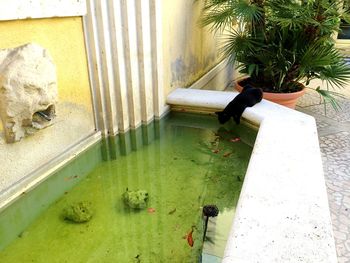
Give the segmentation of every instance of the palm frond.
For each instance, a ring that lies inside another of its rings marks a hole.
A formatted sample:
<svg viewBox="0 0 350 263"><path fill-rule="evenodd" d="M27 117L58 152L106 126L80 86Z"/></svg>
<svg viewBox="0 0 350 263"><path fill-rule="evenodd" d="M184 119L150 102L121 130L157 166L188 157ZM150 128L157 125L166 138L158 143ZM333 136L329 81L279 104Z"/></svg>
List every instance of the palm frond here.
<svg viewBox="0 0 350 263"><path fill-rule="evenodd" d="M222 30L226 27L231 27L232 25L232 21L235 21L235 11L233 6L228 3L229 1L225 0L227 1L220 1L223 2L213 7L210 6L214 5L211 3L203 9L204 11L201 21L202 26L209 26L210 24L210 29L213 31L217 31Z"/></svg>
<svg viewBox="0 0 350 263"><path fill-rule="evenodd" d="M345 98L342 94L332 91L322 89L319 87L317 87L316 90L322 97L324 100L325 105L328 101L330 103L334 110L338 112L340 109L341 111L341 105L338 103L337 98Z"/></svg>
<svg viewBox="0 0 350 263"><path fill-rule="evenodd" d="M255 4L245 0L204 0L203 14L201 22L203 26L210 26L211 30L216 31L223 30L228 27L232 27L233 21L240 20L243 24L244 22L251 23L258 23L263 17L263 10Z"/></svg>
<svg viewBox="0 0 350 263"><path fill-rule="evenodd" d="M263 88L271 88L278 92L296 89L287 83L306 80L306 84L315 78L323 80L332 88L342 87L350 81L350 67L336 48L333 34L339 30L340 21L350 21L350 2L346 1L345 6L343 0L201 0L204 4L202 24L210 27L216 31L220 30L224 35L222 40L223 46L219 49L222 55L229 58L230 63L237 63L240 71L251 76L251 81L258 84ZM328 90L317 89L320 94L335 107L337 107L335 100L336 96ZM238 28L234 25L238 21Z"/></svg>
<svg viewBox="0 0 350 263"><path fill-rule="evenodd" d="M305 24L311 23L314 21L311 19L312 15L310 15L308 5L302 5L298 2L294 1L274 0L276 1L268 1L267 5L268 5L270 12L270 21L275 24L279 25L282 28L288 28L290 29L301 28L305 26Z"/></svg>
<svg viewBox="0 0 350 263"><path fill-rule="evenodd" d="M233 29L233 30L225 34L222 43L223 41L223 47L219 50L224 56L229 58L230 62L235 63L237 56L238 58L243 57L247 57L247 54L257 51L257 47L261 42L256 39L251 37L244 32ZM237 60L241 62L240 58Z"/></svg>
<svg viewBox="0 0 350 263"><path fill-rule="evenodd" d="M235 15L240 19L245 22L252 23L260 23L260 21L263 17L263 10L257 5L244 0L239 0L236 6L235 7Z"/></svg>
<svg viewBox="0 0 350 263"><path fill-rule="evenodd" d="M350 79L350 67L345 61L343 56L334 48L333 44L325 43L324 41L320 40L307 48L303 51L303 55L300 64L300 75L303 76L312 73L314 78L319 78L328 82L333 86L340 87L344 86Z"/></svg>
<svg viewBox="0 0 350 263"><path fill-rule="evenodd" d="M350 78L350 66L344 62L338 62L340 63L335 63L325 67L319 72L320 79L329 82L333 87L337 87L340 88L347 84L349 82Z"/></svg>

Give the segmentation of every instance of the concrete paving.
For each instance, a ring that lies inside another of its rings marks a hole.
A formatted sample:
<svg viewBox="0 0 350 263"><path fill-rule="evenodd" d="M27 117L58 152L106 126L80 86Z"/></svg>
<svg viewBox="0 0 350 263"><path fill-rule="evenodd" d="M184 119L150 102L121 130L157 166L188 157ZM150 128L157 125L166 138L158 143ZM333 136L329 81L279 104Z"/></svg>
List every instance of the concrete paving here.
<svg viewBox="0 0 350 263"><path fill-rule="evenodd" d="M338 113L327 103L326 107L322 104L319 96L310 89L305 96L299 100L297 110L298 110L315 117L317 123L320 147L321 149L329 202L338 258L339 263L350 263L350 100L350 96L344 92L343 93L347 98L338 100L342 108ZM347 90L348 93L350 89L349 86ZM305 163L307 166L307 159Z"/></svg>

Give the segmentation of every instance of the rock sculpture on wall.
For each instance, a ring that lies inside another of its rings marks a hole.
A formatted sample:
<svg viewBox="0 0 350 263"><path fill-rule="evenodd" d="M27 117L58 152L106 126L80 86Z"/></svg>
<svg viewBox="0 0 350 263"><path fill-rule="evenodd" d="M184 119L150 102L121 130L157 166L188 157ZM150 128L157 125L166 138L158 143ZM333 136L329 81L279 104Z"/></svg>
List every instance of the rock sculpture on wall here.
<svg viewBox="0 0 350 263"><path fill-rule="evenodd" d="M26 135L34 132L35 130L44 128L52 124L52 121L55 116L55 106L57 102L57 83L56 68L50 55L47 50L36 44L30 43L14 48L0 50L0 115L3 125L6 142L11 143L18 141Z"/></svg>

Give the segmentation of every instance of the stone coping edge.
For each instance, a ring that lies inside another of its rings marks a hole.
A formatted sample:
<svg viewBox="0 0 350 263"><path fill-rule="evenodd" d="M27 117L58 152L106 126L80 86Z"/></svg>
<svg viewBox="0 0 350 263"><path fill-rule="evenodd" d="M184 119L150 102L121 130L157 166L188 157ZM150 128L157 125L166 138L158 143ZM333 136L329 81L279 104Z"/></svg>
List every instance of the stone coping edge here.
<svg viewBox="0 0 350 263"><path fill-rule="evenodd" d="M87 11L86 0L37 0L33 1L13 0L1 0L0 5L0 21L12 20L25 19L44 18L57 17L80 16L85 15Z"/></svg>
<svg viewBox="0 0 350 263"><path fill-rule="evenodd" d="M257 262L261 263L284 262L305 262L330 263L337 262L335 244L332 229L330 214L315 119L308 115L265 100L254 106L245 110L242 117L257 125L259 129L245 178L222 262L227 263L242 263ZM170 106L198 108L213 109L213 111L224 108L238 93L206 90L199 90L179 88L168 94L167 102Z"/></svg>
<svg viewBox="0 0 350 263"><path fill-rule="evenodd" d="M20 198L23 193L26 193L33 189L48 178L55 172L69 163L81 153L88 149L100 141L102 137L101 132L97 132L88 136L80 141L76 144L66 149L64 153L51 160L26 176L21 179L8 188L4 189L0 189L0 213L19 198Z"/></svg>

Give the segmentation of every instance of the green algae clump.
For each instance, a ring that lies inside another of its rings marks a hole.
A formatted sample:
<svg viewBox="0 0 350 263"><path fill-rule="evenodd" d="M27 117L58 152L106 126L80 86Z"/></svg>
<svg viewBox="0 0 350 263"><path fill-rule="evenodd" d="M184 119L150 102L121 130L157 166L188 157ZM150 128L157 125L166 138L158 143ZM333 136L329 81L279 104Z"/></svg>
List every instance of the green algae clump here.
<svg viewBox="0 0 350 263"><path fill-rule="evenodd" d="M81 201L81 202L72 203L63 209L63 218L66 220L76 223L82 223L90 221L93 215L93 210L90 202L85 201Z"/></svg>
<svg viewBox="0 0 350 263"><path fill-rule="evenodd" d="M124 203L129 207L135 209L142 209L146 208L147 204L148 197L148 192L144 190L128 191L130 190L126 189L122 196Z"/></svg>

